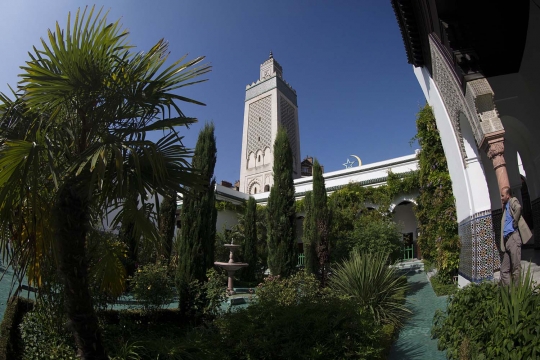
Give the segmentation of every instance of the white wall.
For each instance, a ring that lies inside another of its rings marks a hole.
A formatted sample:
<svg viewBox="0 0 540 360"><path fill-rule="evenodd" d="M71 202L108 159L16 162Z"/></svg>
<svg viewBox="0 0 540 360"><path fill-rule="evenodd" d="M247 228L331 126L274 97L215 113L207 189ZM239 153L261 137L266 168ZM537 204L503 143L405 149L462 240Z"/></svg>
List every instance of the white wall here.
<svg viewBox="0 0 540 360"><path fill-rule="evenodd" d="M221 232L225 230L229 230L235 225L238 223L237 215L236 212L228 209L224 209L226 210L218 211L217 215L216 228L216 232Z"/></svg>
<svg viewBox="0 0 540 360"><path fill-rule="evenodd" d="M454 196L456 200L457 221L460 222L475 213L482 211L491 209L491 205L487 183L485 178L480 155L476 147L466 147L466 150L473 152L473 157L467 158L467 166L466 168L461 155L460 146L458 139L451 124L450 118L447 112L440 94L428 71L424 68L416 67L414 72L429 104L433 109L437 125L441 138L452 182L452 188Z"/></svg>

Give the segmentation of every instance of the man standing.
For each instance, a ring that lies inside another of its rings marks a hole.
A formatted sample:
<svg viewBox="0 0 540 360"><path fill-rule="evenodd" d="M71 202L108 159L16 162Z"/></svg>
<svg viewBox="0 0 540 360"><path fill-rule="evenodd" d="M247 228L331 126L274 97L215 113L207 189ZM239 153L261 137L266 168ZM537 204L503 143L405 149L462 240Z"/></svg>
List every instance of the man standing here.
<svg viewBox="0 0 540 360"><path fill-rule="evenodd" d="M513 197L509 187L503 187L501 190L501 198L503 205L503 214L501 222L501 237L500 248L503 253L503 258L500 271L502 285L510 285L510 274L512 274L512 279L515 281L519 280L521 268L521 245L528 242L533 235L521 215L522 211L521 206L517 198Z"/></svg>

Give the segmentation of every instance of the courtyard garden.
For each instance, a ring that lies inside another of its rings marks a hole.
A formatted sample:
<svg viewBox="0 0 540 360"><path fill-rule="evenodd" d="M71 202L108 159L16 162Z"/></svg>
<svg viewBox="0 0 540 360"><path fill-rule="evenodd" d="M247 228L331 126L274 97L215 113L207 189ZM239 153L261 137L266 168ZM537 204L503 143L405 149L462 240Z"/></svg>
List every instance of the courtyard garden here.
<svg viewBox="0 0 540 360"><path fill-rule="evenodd" d="M8 285L15 293L6 303L0 334L0 359L387 359L399 333L415 313L406 298L418 292L394 265L399 259L404 244L399 225L391 220L390 202L397 195L421 189L416 211L421 229L420 245L424 257L438 270L437 282L450 286L458 268L459 250L455 212L445 160L429 106L420 111L417 121L422 148L419 171L403 175L389 173L386 185L371 188L352 183L328 195L318 160L313 161L313 190L297 201L293 181L293 159L286 130L279 128L274 145L273 183L266 207L258 205L253 198L238 206L216 200L214 170L217 157L215 125L207 122L200 132L194 151L182 145L182 132L197 119L185 115L179 107L183 103L205 105L177 92L205 80L200 77L210 71L203 58L171 60L166 41L160 40L147 52L133 53L126 30L100 10L88 8L69 17L64 31L59 23L33 52L22 70L20 86L10 95L0 94L0 242L2 253L2 288ZM434 333L451 356L466 346L472 357L484 351L483 343L472 335L465 344L451 337L455 306L469 289L454 296L446 313L437 314ZM247 290L242 296L248 306L234 306L226 291L226 273L214 264L229 259L225 243L238 245L237 260L247 265L235 274L236 285ZM237 212L238 224L226 232L216 228L217 213L225 208ZM478 298L523 299L523 293L508 296L484 285ZM303 227L303 253L298 252L295 214L305 212ZM29 299L19 287L20 282L33 292ZM379 204L378 209L366 209L366 203ZM502 308L491 324L502 319Z"/></svg>

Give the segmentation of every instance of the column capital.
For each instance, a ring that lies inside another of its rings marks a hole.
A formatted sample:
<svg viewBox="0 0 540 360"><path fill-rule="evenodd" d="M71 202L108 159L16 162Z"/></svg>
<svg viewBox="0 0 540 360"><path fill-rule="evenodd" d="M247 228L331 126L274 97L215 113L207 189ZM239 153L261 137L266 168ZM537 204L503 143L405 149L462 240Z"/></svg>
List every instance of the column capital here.
<svg viewBox="0 0 540 360"><path fill-rule="evenodd" d="M492 162L496 175L498 184L500 189L506 186L509 186L509 182L504 155L504 129L499 131L493 132L485 135L481 142L480 146L486 153L489 158Z"/></svg>
<svg viewBox="0 0 540 360"><path fill-rule="evenodd" d="M498 142L504 143L504 136L505 132L504 130L500 130L498 131L489 133L484 135L480 144L479 143L479 148L484 150L484 151L488 152L490 145L494 143L500 143Z"/></svg>

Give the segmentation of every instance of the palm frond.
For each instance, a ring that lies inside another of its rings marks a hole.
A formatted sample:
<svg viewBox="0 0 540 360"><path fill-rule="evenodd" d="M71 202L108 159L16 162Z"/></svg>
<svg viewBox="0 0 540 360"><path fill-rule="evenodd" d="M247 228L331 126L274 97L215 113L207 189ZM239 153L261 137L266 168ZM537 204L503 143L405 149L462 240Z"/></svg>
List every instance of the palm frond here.
<svg viewBox="0 0 540 360"><path fill-rule="evenodd" d="M389 266L388 255L380 253L372 254L353 251L350 258L342 263L334 266L330 285L334 289L351 297L362 307L367 308L373 315L376 322L383 323L390 323L400 327L411 312L404 304L404 295L409 285L400 277L394 268Z"/></svg>

